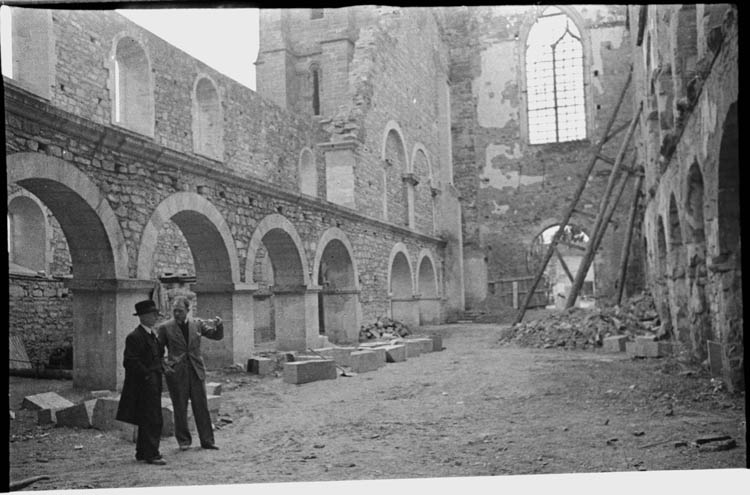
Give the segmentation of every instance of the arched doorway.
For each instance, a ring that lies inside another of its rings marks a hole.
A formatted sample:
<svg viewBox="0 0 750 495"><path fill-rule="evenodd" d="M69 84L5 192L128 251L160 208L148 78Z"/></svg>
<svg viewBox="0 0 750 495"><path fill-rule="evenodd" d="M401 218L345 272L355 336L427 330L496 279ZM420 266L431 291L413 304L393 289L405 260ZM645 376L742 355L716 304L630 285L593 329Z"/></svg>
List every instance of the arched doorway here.
<svg viewBox="0 0 750 495"><path fill-rule="evenodd" d="M419 319L420 325L427 325L439 323L441 318L440 313L441 308L437 277L434 265L434 261L428 250L421 253L420 258L418 274L418 289L420 297L419 302Z"/></svg>
<svg viewBox="0 0 750 495"><path fill-rule="evenodd" d="M667 281L667 263L668 255L664 224L661 215L657 215L657 276L654 280L654 285L657 293L655 299L656 304L662 327L662 332L671 337L673 333L673 327L669 301L670 299L670 293Z"/></svg>
<svg viewBox="0 0 750 495"><path fill-rule="evenodd" d="M115 389L124 375L120 363L126 333L132 329L132 307L137 300L147 294L147 285L139 286L138 281L128 280L128 258L125 240L116 217L109 204L94 182L76 167L61 159L37 153L17 153L7 156L6 172L8 184L16 184L38 198L52 214L59 224L67 243L70 256L72 278L65 283L71 293L74 335L73 340L73 369L74 385L78 387Z"/></svg>
<svg viewBox="0 0 750 495"><path fill-rule="evenodd" d="M405 246L400 243L395 246L391 255L390 266L390 278L389 289L391 301L391 317L395 320L402 322L411 327L416 327L419 323L419 316L418 301L414 296L412 269Z"/></svg>
<svg viewBox="0 0 750 495"><path fill-rule="evenodd" d="M316 256L315 264L317 273L316 279L318 284L321 288L318 301L319 327L320 334L325 335L331 343L337 344L354 343L358 341L361 312L359 305L359 293L358 278L351 254L351 246L343 232L334 228L326 232L319 243L319 252Z"/></svg>
<svg viewBox="0 0 750 495"><path fill-rule="evenodd" d="M137 269L139 278L154 280L156 274L155 263L158 258L159 247L165 241L164 236L168 234L170 239L184 240L192 257L195 281L191 288L195 295L195 307L191 308L192 317L208 319L219 316L224 320L225 336L221 341L207 341L202 345L204 358L209 367L227 366L250 355L252 344L252 335L248 336L250 325L239 312L239 264L233 238L227 223L217 208L200 194L184 192L171 195L159 204L144 228L139 248ZM166 307L162 310L168 318L172 308Z"/></svg>
<svg viewBox="0 0 750 495"><path fill-rule="evenodd" d="M257 226L250 241L246 271L246 279L255 283L256 272L255 267L264 263L263 258L267 256L271 266L266 279L274 282L270 287L275 344L276 350L303 350L310 347L317 347L319 340L317 314L317 294L309 290L309 278L305 269L307 265L302 242L293 224L280 214L273 214L264 218Z"/></svg>

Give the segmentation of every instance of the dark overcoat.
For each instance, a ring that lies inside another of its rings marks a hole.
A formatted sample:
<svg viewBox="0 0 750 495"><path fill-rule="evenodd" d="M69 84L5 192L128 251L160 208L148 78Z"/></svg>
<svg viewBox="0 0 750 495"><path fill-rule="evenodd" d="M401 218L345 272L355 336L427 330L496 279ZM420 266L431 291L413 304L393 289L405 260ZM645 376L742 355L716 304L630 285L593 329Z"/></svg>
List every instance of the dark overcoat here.
<svg viewBox="0 0 750 495"><path fill-rule="evenodd" d="M140 325L126 337L123 364L125 368L125 378L116 416L117 420L137 425L162 423L161 401L162 383L162 359L164 348L153 335Z"/></svg>

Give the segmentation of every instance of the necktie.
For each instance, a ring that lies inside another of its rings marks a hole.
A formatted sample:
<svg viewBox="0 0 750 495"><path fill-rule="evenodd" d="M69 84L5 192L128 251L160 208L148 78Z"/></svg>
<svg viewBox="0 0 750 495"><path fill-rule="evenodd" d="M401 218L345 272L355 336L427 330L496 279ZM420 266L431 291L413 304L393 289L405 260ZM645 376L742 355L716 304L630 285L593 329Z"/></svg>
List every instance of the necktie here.
<svg viewBox="0 0 750 495"><path fill-rule="evenodd" d="M188 344L189 340L188 334L189 335L187 322L185 322L180 325L185 341L186 344Z"/></svg>

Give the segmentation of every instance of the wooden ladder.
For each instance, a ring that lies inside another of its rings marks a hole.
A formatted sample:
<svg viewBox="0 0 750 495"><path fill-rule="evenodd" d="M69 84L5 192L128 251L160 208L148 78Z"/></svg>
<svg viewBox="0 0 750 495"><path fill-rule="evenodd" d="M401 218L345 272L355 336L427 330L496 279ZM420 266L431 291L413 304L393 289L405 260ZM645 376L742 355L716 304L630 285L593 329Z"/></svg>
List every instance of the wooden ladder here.
<svg viewBox="0 0 750 495"><path fill-rule="evenodd" d="M630 72L603 134L595 148L588 166L549 246L537 273L514 322L516 324L522 321L531 299L553 255L557 255L572 285L566 304L566 309L574 305L594 256L599 246L628 180L633 175L643 176L642 171L635 168L635 156L630 167L623 167L622 163L641 114L642 106L636 112L629 124L624 124L612 132L611 131L632 79L632 65ZM557 249L558 244L573 214L582 212L576 208L596 164L600 160L612 166L606 188L594 223L586 250L575 277L571 273ZM615 159L608 158L601 153L605 144L622 131L627 127L627 132ZM637 183L639 189L642 180ZM614 192L614 201L611 200Z"/></svg>

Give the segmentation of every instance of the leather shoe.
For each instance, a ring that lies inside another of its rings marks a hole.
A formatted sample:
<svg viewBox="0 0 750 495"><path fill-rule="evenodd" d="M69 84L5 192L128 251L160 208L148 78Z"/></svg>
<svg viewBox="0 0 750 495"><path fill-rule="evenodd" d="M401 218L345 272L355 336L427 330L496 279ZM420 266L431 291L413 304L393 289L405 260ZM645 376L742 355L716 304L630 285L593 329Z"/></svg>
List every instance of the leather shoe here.
<svg viewBox="0 0 750 495"><path fill-rule="evenodd" d="M136 454L136 459L139 463L140 462L147 460L141 455ZM154 458L155 459L161 459L163 458L161 454L157 454Z"/></svg>
<svg viewBox="0 0 750 495"><path fill-rule="evenodd" d="M204 449L217 450L219 450L219 447L213 444L209 444L211 445L204 445L200 446Z"/></svg>
<svg viewBox="0 0 750 495"><path fill-rule="evenodd" d="M164 459L160 457L154 457L156 458L146 459L146 463L156 465L166 465L166 461L162 460Z"/></svg>

